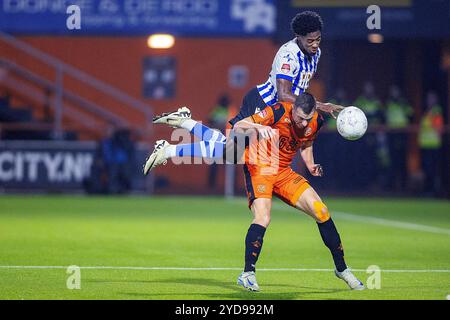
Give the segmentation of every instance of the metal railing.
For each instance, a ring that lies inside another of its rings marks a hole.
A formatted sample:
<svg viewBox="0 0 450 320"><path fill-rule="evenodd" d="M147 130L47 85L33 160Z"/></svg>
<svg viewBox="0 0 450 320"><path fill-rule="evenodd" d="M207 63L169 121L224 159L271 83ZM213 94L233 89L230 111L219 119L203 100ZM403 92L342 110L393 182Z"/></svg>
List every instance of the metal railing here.
<svg viewBox="0 0 450 320"><path fill-rule="evenodd" d="M55 79L52 81L36 74L12 61L5 59L0 60L1 65L22 79L29 81L45 90L52 90L53 97L51 106L54 112L53 129L55 138L61 137L62 131L62 122L64 115L83 124L88 125L93 129L95 126L95 117L99 117L103 120L114 125L122 125L129 126L129 123L116 113L89 100L76 93L70 91L64 88L64 79L67 75L85 84L91 89L98 93L99 92L127 107L127 110L131 109L143 115L146 120L143 128L139 132L145 136L151 135L151 120L153 111L151 107L126 93L48 54L41 51L9 34L0 31L0 40L12 47L38 60L47 66L51 67L55 73ZM91 114L90 120L75 109L69 107L69 104L74 105ZM23 94L28 96L28 98L36 98L36 93L22 91ZM16 86L18 84L17 80L11 79L7 80L11 82L16 81Z"/></svg>
<svg viewBox="0 0 450 320"><path fill-rule="evenodd" d="M56 84L6 59L0 58L0 66L11 74L17 76L20 80L15 77L7 77L0 82L11 91L15 92L19 96L33 101L41 105L45 104L48 98L43 91L49 90L53 92L57 91ZM94 130L101 130L98 121L80 112L71 106L72 103L97 116L101 119L112 125L123 126L129 126L128 122L115 114L77 95L66 89L61 91L61 96L57 98L62 102L64 97L67 101L64 107L64 112L65 116L76 122L80 122L80 124ZM53 108L55 113L55 118L62 117L62 112L57 116L56 103L48 105ZM53 130L61 129L60 124L53 124ZM23 80L29 82L35 86L27 85ZM35 88L40 86L40 90Z"/></svg>

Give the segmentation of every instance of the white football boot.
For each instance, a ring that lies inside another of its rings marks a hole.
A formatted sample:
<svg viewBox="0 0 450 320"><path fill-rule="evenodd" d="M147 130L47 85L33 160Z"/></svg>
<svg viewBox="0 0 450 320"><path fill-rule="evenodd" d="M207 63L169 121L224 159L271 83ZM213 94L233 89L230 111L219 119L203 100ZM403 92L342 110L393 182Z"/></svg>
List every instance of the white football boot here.
<svg viewBox="0 0 450 320"><path fill-rule="evenodd" d="M174 128L180 128L182 123L187 119L191 119L191 113L190 109L184 106L179 108L178 109L178 110L173 112L163 113L160 115L154 117L153 119L153 123L158 124L166 124L171 126Z"/></svg>
<svg viewBox="0 0 450 320"><path fill-rule="evenodd" d="M165 140L158 140L155 144L153 152L150 155L146 160L143 171L144 175L147 175L150 170L161 164L166 165L167 163L167 159L165 155L165 150L169 145L169 143Z"/></svg>
<svg viewBox="0 0 450 320"><path fill-rule="evenodd" d="M341 272L337 272L339 271L335 270L335 275L340 279L344 280L347 284L352 290L363 290L366 288L365 287L361 281L357 279L355 275L351 272L349 268L348 268Z"/></svg>
<svg viewBox="0 0 450 320"><path fill-rule="evenodd" d="M237 280L237 284L242 286L247 289L251 291L260 291L259 285L257 283L256 279L255 272L251 271L249 272L242 272L238 278Z"/></svg>

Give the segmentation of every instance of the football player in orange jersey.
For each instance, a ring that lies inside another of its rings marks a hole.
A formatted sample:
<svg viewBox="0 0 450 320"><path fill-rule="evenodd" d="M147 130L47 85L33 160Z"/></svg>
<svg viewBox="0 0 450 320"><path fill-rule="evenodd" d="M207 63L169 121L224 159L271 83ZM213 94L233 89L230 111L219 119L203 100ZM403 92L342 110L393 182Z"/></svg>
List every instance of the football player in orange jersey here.
<svg viewBox="0 0 450 320"><path fill-rule="evenodd" d="M323 117L317 112L315 98L310 93L301 93L293 103L279 102L235 123L233 129L236 136L249 136L248 130L251 137L250 142L245 148L244 166L245 182L250 207L254 218L245 238L245 268L238 278L238 284L252 291L258 291L259 287L256 280L255 266L261 251L265 232L270 222L272 195L274 194L288 204L306 213L316 220L322 239L331 252L336 267L335 272L337 277L345 281L351 289L358 290L366 289L347 267L340 238L327 207L305 178L292 170L290 166L294 157L299 150L307 168L312 176L323 176L323 168L314 162L313 143L323 122ZM203 140L192 144L178 145L171 145L165 140L159 140L146 162L144 169L144 175L158 165L164 163L170 158L178 156L190 156L216 159L226 157L228 150L244 149L236 145L236 139L228 139L221 133L211 129L192 119L189 108L183 107L174 112L166 113L154 118L154 123L161 123L186 129ZM255 139L255 132L260 139ZM260 143L265 140L269 143Z"/></svg>
<svg viewBox="0 0 450 320"><path fill-rule="evenodd" d="M252 291L258 291L259 287L256 281L255 266L261 251L265 232L270 223L272 199L273 194L288 204L306 213L316 220L322 239L331 252L336 267L335 272L336 276L346 282L351 289L360 290L365 288L361 281L356 278L348 268L344 260L344 253L340 238L327 207L305 178L292 170L290 166L295 155L300 149L302 158L311 175L316 176L323 176L323 170L321 165L315 163L313 152L313 143L323 122L323 118L316 110L316 102L313 96L307 92L299 95L293 103L280 102L272 106L268 106L260 112L237 122L234 126L236 132L250 129L257 130L261 137L267 139L278 138L278 150L262 150L263 157L251 156L252 149L261 152L261 144L256 148L254 139L246 148L244 169L245 175L245 182L250 208L253 214L254 218L246 236L245 265L244 270L238 278L238 284ZM269 152L271 161L264 159ZM276 167L275 170L268 170L273 168L274 163Z"/></svg>

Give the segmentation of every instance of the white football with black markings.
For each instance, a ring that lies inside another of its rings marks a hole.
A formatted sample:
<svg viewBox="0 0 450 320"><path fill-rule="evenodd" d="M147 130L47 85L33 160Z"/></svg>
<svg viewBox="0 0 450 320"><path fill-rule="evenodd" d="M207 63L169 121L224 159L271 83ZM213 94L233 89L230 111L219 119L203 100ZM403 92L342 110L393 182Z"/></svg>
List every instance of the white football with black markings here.
<svg viewBox="0 0 450 320"><path fill-rule="evenodd" d="M339 114L337 118L337 130L341 136L348 140L358 140L364 135L367 130L368 124L367 118L362 110L354 106L350 106L343 109Z"/></svg>

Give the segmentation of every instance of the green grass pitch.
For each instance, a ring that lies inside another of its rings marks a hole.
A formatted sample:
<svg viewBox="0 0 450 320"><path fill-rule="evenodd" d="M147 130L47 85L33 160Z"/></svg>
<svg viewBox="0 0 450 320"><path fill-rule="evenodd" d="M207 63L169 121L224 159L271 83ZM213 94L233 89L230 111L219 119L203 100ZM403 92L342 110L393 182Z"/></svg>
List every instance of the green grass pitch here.
<svg viewBox="0 0 450 320"><path fill-rule="evenodd" d="M1 196L0 201L0 299L281 299L428 299L445 300L450 293L450 202L425 200L350 199L324 198L342 237L347 263L365 284L372 274L366 272L367 266L374 265L381 267L381 288L353 292L329 270L334 267L328 249L323 245L315 222L310 218L278 201L274 203L271 225L266 234L262 254L258 262L257 277L262 291L257 293L248 292L236 285L236 279L243 264L244 238L252 217L244 199L228 200L215 197L129 197ZM81 266L80 289L69 290L66 285L69 275L66 268L71 265Z"/></svg>

